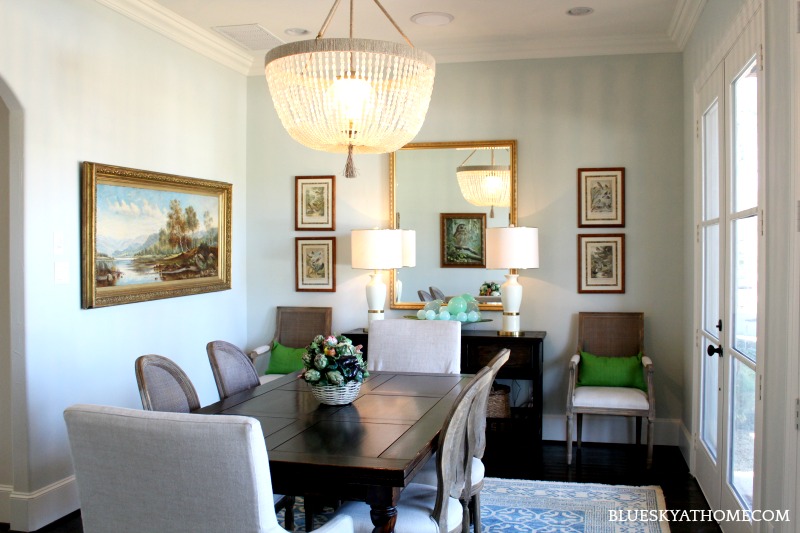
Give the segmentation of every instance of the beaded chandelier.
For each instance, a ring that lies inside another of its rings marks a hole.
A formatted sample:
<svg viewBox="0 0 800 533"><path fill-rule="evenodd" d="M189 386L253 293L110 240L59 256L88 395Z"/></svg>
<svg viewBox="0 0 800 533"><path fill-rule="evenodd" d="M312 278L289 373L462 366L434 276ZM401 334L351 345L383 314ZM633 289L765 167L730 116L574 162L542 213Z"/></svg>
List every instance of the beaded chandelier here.
<svg viewBox="0 0 800 533"><path fill-rule="evenodd" d="M462 165L457 168L457 180L462 194L466 201L473 205L480 206L490 206L490 217L494 217L494 207L510 207L510 165L494 165L494 152L492 148L490 165ZM464 163L476 152L473 151Z"/></svg>
<svg viewBox="0 0 800 533"><path fill-rule="evenodd" d="M374 1L409 44L352 38L353 0L350 4L350 38L321 38L341 0L336 0L316 39L290 43L274 48L265 57L265 74L276 111L284 127L293 139L312 149L349 154L344 176L353 178L356 174L352 159L352 153L386 153L396 151L414 138L421 128L430 102L435 72L435 60L427 52L415 49L378 1Z"/></svg>

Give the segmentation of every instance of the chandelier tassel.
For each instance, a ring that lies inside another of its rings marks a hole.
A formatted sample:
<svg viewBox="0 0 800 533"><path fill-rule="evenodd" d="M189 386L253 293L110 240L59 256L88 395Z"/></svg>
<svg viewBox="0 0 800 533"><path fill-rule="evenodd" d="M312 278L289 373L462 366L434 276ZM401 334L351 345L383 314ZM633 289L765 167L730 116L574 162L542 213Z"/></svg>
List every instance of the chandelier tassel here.
<svg viewBox="0 0 800 533"><path fill-rule="evenodd" d="M349 143L348 148L348 154L344 171L344 176L347 178L355 178L357 175L357 171L354 164L353 159L353 145Z"/></svg>

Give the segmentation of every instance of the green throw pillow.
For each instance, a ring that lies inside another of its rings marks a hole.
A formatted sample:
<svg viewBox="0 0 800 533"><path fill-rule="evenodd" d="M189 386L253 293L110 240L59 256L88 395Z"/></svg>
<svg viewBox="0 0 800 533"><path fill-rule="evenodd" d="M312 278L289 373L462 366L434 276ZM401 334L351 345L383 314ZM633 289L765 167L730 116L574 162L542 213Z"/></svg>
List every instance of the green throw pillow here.
<svg viewBox="0 0 800 533"><path fill-rule="evenodd" d="M581 358L577 385L585 386L631 387L647 391L647 386L644 379L642 365L642 354L628 357L600 357L587 352L581 352Z"/></svg>
<svg viewBox="0 0 800 533"><path fill-rule="evenodd" d="M302 357L306 352L306 348L292 348L281 345L276 341L272 347L268 367L266 374L287 374L303 369L303 364Z"/></svg>

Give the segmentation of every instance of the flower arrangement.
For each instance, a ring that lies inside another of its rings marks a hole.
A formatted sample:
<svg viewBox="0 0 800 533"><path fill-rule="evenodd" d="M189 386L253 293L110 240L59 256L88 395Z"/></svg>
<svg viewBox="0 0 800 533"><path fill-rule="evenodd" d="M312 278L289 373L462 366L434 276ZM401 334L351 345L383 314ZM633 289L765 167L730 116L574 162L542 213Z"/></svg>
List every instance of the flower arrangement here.
<svg viewBox="0 0 800 533"><path fill-rule="evenodd" d="M306 352L303 356L304 371L300 374L306 382L312 385L334 385L341 386L354 381L360 383L369 375L361 351L361 345L354 346L349 338L342 335L333 335L326 337L318 334L306 348Z"/></svg>
<svg viewBox="0 0 800 533"><path fill-rule="evenodd" d="M496 296L500 295L500 286L497 282L487 281L482 284L479 290L479 296Z"/></svg>

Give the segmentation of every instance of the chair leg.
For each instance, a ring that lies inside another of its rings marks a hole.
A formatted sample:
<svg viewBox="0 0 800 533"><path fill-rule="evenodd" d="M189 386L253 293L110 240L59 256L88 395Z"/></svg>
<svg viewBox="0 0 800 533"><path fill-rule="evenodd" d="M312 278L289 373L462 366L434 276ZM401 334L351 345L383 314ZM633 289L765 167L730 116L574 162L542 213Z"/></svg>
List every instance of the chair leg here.
<svg viewBox="0 0 800 533"><path fill-rule="evenodd" d="M648 418L647 429L647 468L650 468L652 465L653 445L654 434L654 421L652 418Z"/></svg>
<svg viewBox="0 0 800 533"><path fill-rule="evenodd" d="M573 424L571 415L567 415L566 420L566 457L567 465L570 465L572 460L572 452Z"/></svg>
<svg viewBox="0 0 800 533"><path fill-rule="evenodd" d="M635 417L636 424L635 437L635 441L637 445L641 445L641 435L642 421L642 417Z"/></svg>
<svg viewBox="0 0 800 533"><path fill-rule="evenodd" d="M582 430L583 414L579 412L576 416L577 420L577 448L579 449L581 448L582 440Z"/></svg>
<svg viewBox="0 0 800 533"><path fill-rule="evenodd" d="M471 496L470 505L472 509L472 514L473 518L472 522L474 527L473 530L474 533L481 533L481 525L480 502L480 491Z"/></svg>
<svg viewBox="0 0 800 533"><path fill-rule="evenodd" d="M295 526L294 521L294 514L295 496L287 496L285 499L285 504L284 523L285 529L289 531L293 531Z"/></svg>
<svg viewBox="0 0 800 533"><path fill-rule="evenodd" d="M306 495L304 499L305 515L305 531L308 532L312 531L314 528L313 520L314 516L314 506L316 503L313 496Z"/></svg>

